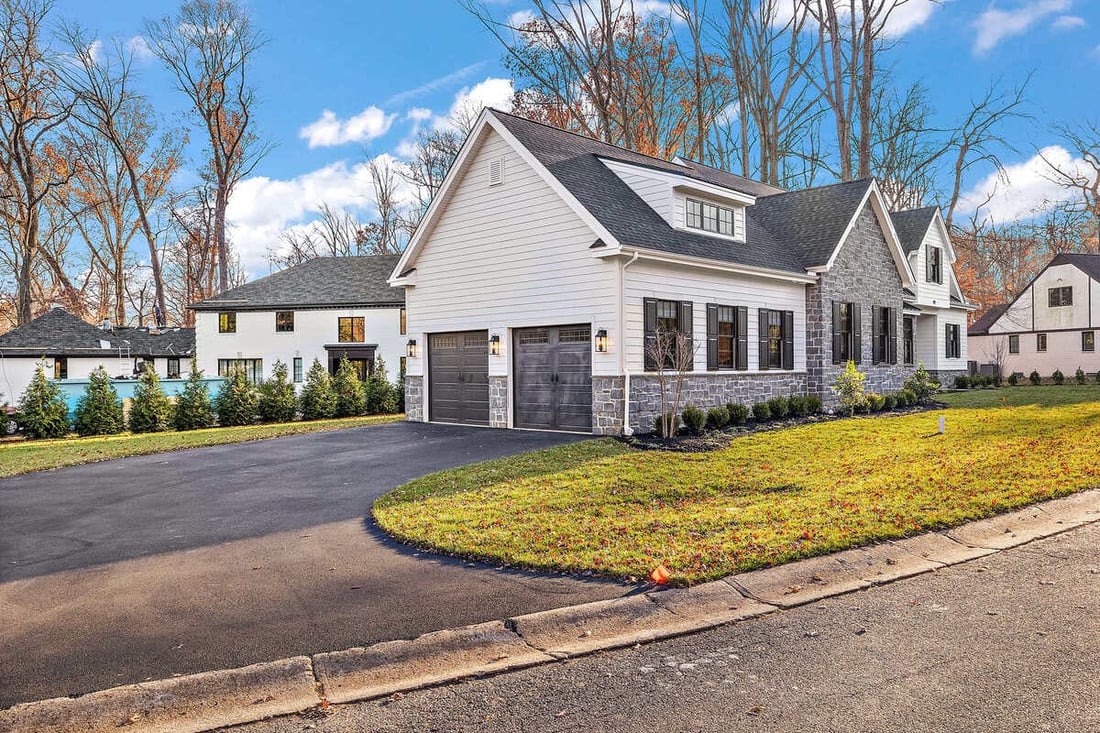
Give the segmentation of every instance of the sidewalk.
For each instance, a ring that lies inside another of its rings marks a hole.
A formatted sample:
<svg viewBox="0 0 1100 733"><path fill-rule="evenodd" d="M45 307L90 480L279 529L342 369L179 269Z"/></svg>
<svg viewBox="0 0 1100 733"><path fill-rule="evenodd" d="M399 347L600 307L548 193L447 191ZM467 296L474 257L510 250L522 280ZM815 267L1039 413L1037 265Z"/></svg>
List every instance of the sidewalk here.
<svg viewBox="0 0 1100 733"><path fill-rule="evenodd" d="M686 589L667 589L427 634L416 639L316 655L111 689L74 699L62 698L19 705L0 713L0 733L20 731L109 731L124 726L127 731L202 731L300 711L319 705L370 699L461 679L545 664L594 652L680 635L786 609L972 560L1100 520L1100 490L1092 490L952 529L738 575Z"/></svg>

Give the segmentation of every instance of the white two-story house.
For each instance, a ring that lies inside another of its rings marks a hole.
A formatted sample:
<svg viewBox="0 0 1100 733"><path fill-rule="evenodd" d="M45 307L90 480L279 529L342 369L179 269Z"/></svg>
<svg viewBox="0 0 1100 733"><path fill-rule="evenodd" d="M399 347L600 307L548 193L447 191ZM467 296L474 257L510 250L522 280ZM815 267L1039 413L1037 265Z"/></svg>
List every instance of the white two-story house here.
<svg viewBox="0 0 1100 733"><path fill-rule="evenodd" d="M969 334L971 357L982 364L998 364L1005 376L1015 373L1024 377L1035 371L1047 379L1058 369L1069 380L1079 367L1091 376L1100 370L1100 356L1096 348L1096 335L1100 328L1100 254L1061 254L1056 256L1011 303L995 306L971 327Z"/></svg>
<svg viewBox="0 0 1100 733"><path fill-rule="evenodd" d="M895 391L913 371L927 341L929 362L953 319L951 249L931 214L906 249L875 181L867 179L800 191L785 191L691 161L658 159L494 110L484 110L389 281L405 288L408 317L406 408L409 419L517 428L551 429L612 434L653 429L669 370L652 347L676 333L691 351L682 383L683 402L704 408L729 402L750 404L774 397L811 393L834 403L831 385L850 359L866 372L869 390ZM942 372L965 369L965 340L961 332L952 352L927 367ZM939 241L941 271L927 284L921 269L928 242ZM906 315L911 315L912 349L905 349Z"/></svg>
<svg viewBox="0 0 1100 733"><path fill-rule="evenodd" d="M199 367L208 375L226 376L233 368L242 368L253 382L263 382L276 360L284 362L295 385L301 385L313 359L318 359L334 374L341 358L348 358L364 378L379 355L383 357L391 380L396 376L405 354L405 306L403 289L390 287L386 279L399 258L395 255L317 258L264 277L190 306L196 313L196 347Z"/></svg>

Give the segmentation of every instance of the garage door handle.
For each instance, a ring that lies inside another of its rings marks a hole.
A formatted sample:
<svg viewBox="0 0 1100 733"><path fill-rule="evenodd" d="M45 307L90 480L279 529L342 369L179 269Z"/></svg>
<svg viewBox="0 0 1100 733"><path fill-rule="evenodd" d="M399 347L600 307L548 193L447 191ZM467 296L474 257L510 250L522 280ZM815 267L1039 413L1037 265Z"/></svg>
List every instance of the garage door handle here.
<svg viewBox="0 0 1100 733"><path fill-rule="evenodd" d="M463 374L459 373L458 376L458 382L463 382L464 380Z"/></svg>

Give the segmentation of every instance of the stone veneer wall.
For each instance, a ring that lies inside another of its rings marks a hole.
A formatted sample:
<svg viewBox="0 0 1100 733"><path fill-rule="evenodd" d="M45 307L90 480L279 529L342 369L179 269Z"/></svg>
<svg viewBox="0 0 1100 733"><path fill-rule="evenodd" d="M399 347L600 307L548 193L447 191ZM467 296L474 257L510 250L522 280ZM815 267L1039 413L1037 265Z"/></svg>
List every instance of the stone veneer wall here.
<svg viewBox="0 0 1100 733"><path fill-rule="evenodd" d="M807 352L808 390L821 396L827 406L835 405L838 399L830 387L846 365L832 363L832 303L836 301L858 303L861 307L862 361L856 366L867 375L866 390L883 393L899 390L916 367L901 365L903 324L902 319L903 295L901 278L872 208L868 205L862 212L830 271L822 274L817 284L807 286ZM873 306L894 307L896 314L898 364L872 364Z"/></svg>
<svg viewBox="0 0 1100 733"><path fill-rule="evenodd" d="M684 378L681 393L681 408L691 405L705 409L733 402L749 406L779 396L787 397L807 393L807 375L803 372L776 371L764 374L749 374L733 372L696 372ZM630 424L638 433L653 432L656 420L661 411L660 384L657 378L651 375L631 377L631 403ZM673 377L666 380L666 394L671 402L674 389Z"/></svg>
<svg viewBox="0 0 1100 733"><path fill-rule="evenodd" d="M508 428L509 381L507 376L489 376L489 426L497 428Z"/></svg>
<svg viewBox="0 0 1100 733"><path fill-rule="evenodd" d="M418 422L425 422L426 418L424 414L423 401L423 377L419 376L406 376L405 381L405 409L407 421Z"/></svg>
<svg viewBox="0 0 1100 733"><path fill-rule="evenodd" d="M949 389L954 387L954 381L957 376L969 376L968 370L929 370L929 374L934 378L941 382L941 387L945 389Z"/></svg>
<svg viewBox="0 0 1100 733"><path fill-rule="evenodd" d="M624 378L616 376L593 376L592 381L593 400L592 407L592 433L599 435L621 435L623 427Z"/></svg>

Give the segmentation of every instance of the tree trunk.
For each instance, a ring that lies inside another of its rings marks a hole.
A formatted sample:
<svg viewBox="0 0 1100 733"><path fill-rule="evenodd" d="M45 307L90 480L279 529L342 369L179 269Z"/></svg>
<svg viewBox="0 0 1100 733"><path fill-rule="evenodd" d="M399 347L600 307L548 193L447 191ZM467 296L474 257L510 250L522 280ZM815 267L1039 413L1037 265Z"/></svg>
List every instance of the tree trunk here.
<svg viewBox="0 0 1100 733"><path fill-rule="evenodd" d="M225 217L228 195L227 186L220 181L216 191L215 208L214 235L216 240L217 256L218 292L228 291L228 249L225 232Z"/></svg>

